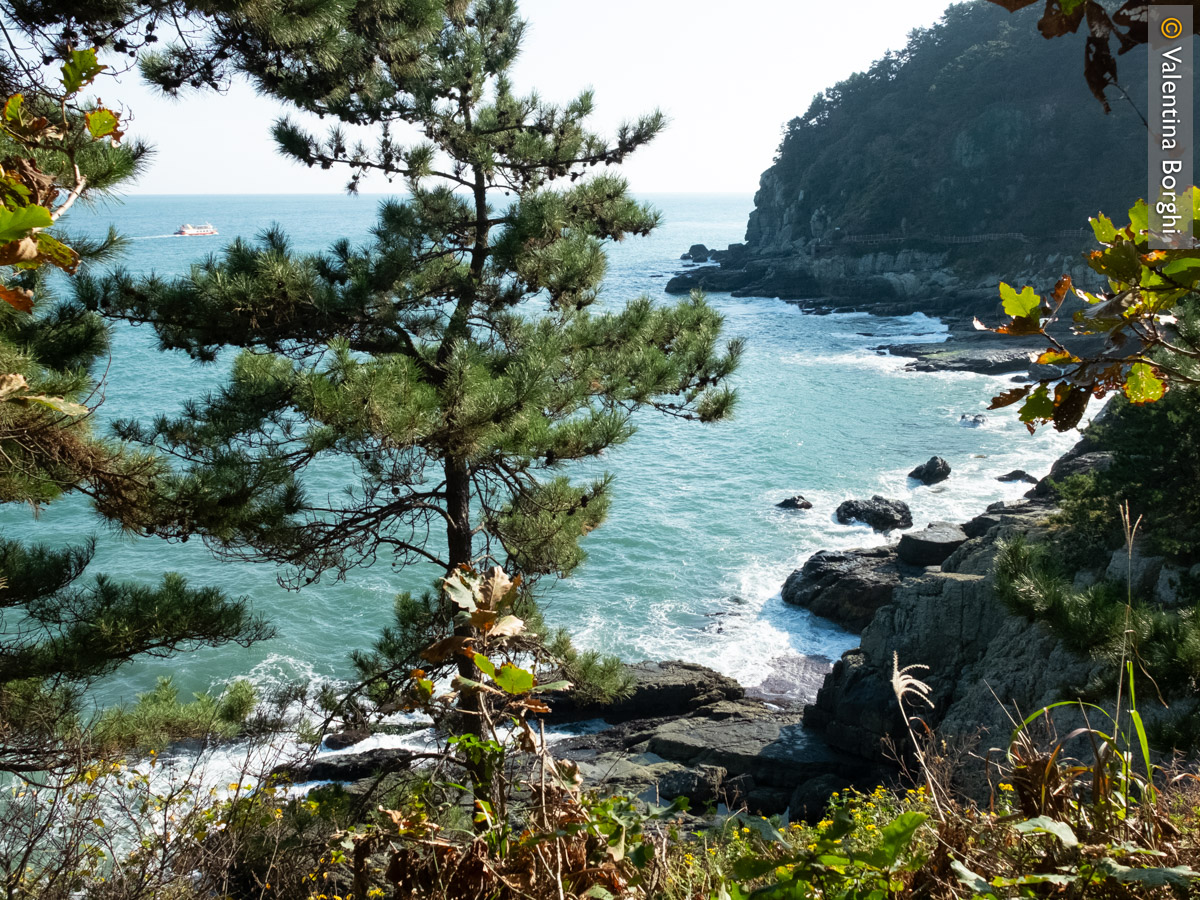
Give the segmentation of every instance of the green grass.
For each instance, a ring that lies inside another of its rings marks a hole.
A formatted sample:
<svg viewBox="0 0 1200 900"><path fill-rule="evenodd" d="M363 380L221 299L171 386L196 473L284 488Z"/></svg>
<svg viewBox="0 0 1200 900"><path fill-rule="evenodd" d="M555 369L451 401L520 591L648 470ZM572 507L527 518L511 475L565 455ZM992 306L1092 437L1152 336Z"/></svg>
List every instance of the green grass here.
<svg viewBox="0 0 1200 900"><path fill-rule="evenodd" d="M208 692L194 694L191 702L180 701L178 689L170 678L160 678L154 689L139 696L132 706L117 706L104 711L92 726L91 739L103 756L132 751L140 752L161 751L174 742L187 740L233 739L244 731L257 703L256 692L249 681L239 680L230 684L219 695Z"/></svg>

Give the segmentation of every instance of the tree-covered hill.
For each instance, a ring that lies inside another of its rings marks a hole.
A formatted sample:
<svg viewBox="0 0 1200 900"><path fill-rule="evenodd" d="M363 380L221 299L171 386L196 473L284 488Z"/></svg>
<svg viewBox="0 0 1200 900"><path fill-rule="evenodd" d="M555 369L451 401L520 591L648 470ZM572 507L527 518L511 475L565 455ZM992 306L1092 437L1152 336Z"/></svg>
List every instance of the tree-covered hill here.
<svg viewBox="0 0 1200 900"><path fill-rule="evenodd" d="M1137 108L1144 113L1146 90L1144 48L1122 61L1121 72L1131 103L1115 97L1108 116L1092 98L1080 72L1083 41L1044 41L1035 32L1036 8L1013 15L989 2L952 5L939 24L912 32L908 45L815 97L806 113L789 122L774 165L764 173L747 237L751 244L807 239L822 218L845 234L914 233L957 235L1004 232L1039 234L1080 227L1100 207L1122 209L1145 190L1145 131Z"/></svg>
<svg viewBox="0 0 1200 900"><path fill-rule="evenodd" d="M1035 6L1014 14L983 0L951 6L937 25L913 31L906 47L819 94L804 114L789 121L775 160L762 176L743 246L721 256L724 270L706 269L677 278L668 290L683 291L695 286L798 298L854 297L859 304L943 312L994 294L998 277L1054 277L1078 265L1088 218L1100 210L1121 212L1145 192L1146 133L1142 118L1146 104L1145 48L1137 48L1121 59L1120 74L1127 98L1110 88L1111 113L1106 114L1082 78L1084 34L1049 42L1038 35Z"/></svg>

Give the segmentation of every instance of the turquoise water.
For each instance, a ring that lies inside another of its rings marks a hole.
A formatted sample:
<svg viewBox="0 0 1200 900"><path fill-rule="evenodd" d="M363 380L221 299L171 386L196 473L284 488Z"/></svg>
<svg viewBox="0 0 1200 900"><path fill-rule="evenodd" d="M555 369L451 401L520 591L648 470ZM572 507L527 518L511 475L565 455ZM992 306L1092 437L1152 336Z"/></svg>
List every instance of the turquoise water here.
<svg viewBox="0 0 1200 900"><path fill-rule="evenodd" d="M918 527L931 520L965 520L994 500L1018 498L1026 486L1000 484L994 476L1019 467L1041 476L1074 438L1046 433L1031 439L1010 411L990 415L984 428L959 428L960 415L982 411L1000 380L982 376L903 373L903 361L873 352L880 343L942 340L944 327L925 316L809 315L782 301L713 295L709 299L725 315L729 334L745 337L747 349L737 381L741 402L733 422L708 427L644 414L636 437L584 471L609 470L617 479L610 521L586 539L589 560L575 577L547 586L547 617L573 630L580 644L634 660L679 658L703 662L754 686L790 655L836 656L856 643L855 637L778 600L781 581L814 551L882 542L865 527L837 525L832 514L840 500L879 493L909 501ZM185 545L116 536L75 497L48 507L35 522L24 509L0 509L0 527L33 538L65 543L98 532L101 543L91 570L152 582L168 569L247 597L278 627L279 637L254 647L209 649L131 666L95 689L96 703L111 702L151 686L156 675L171 674L189 691L247 674L264 683L287 677L345 677L349 650L367 645L387 621L396 591L424 589L427 576L380 566L354 572L343 584L321 583L293 593L278 587L271 567L216 561L196 540ZM251 236L274 221L282 224L300 250L320 250L336 238L366 239L378 198L333 196L133 197L123 204L73 212L70 228L94 233L114 221L133 241L125 266L138 272L176 273L237 234ZM616 304L644 292L663 299L664 281L680 268L679 253L696 241L719 247L741 239L752 203L750 196L663 195L647 197L664 212L665 223L653 236L613 246L603 302ZM149 329L118 326L101 418L144 417L170 410L218 385L229 360L202 367L180 354L160 354ZM905 473L935 453L948 459L955 474L936 488L910 486ZM213 222L220 237L173 237L169 234L184 222ZM799 492L816 504L808 513L781 512L773 504Z"/></svg>

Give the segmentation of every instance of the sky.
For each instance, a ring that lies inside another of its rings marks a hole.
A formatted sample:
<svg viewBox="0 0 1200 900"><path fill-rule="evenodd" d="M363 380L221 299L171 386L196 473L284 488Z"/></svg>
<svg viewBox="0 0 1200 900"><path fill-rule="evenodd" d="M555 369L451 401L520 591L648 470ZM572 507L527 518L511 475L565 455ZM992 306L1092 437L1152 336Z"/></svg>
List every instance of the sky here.
<svg viewBox="0 0 1200 900"><path fill-rule="evenodd" d="M636 192L754 192L761 172L771 164L786 122L805 111L814 95L905 43L910 30L937 22L950 0L863 0L850 6L827 0L758 0L734 5L725 0L521 0L520 9L529 26L513 79L519 92L535 89L547 100L566 101L588 86L596 92L595 130L610 134L621 122L658 108L670 118L668 130L621 168ZM129 194L334 193L344 190L347 171L308 169L278 155L269 134L270 124L286 110L239 81L224 95L193 92L176 101L154 94L129 73L114 88L114 99L133 114L131 133L148 139L157 148L153 164ZM362 191L389 191L387 183L378 178L363 183ZM318 131L329 125L311 120Z"/></svg>

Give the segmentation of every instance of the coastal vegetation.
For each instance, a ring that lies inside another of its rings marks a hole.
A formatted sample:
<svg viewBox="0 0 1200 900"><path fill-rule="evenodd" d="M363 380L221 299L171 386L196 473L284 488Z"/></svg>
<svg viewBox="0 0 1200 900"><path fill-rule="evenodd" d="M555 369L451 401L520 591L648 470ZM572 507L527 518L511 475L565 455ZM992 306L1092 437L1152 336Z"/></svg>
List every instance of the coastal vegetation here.
<svg viewBox="0 0 1200 900"><path fill-rule="evenodd" d="M137 530L156 479L165 473L160 460L97 435L90 418L100 395L91 371L108 350L108 335L100 317L61 295L62 285L47 274L51 268L78 278L88 266L111 261L122 245L114 232L102 241L66 240L58 221L77 201L107 195L138 173L148 150L141 143L123 143L120 115L88 98L86 90L104 68L93 49L67 51L57 68L58 82L48 83L5 70L5 101L0 117L0 258L6 270L0 299L0 503L25 505L32 515L68 493L90 496L98 512L120 527ZM74 762L81 737L80 694L87 685L140 655L165 656L188 648L232 642L247 644L269 635L269 628L250 613L247 603L213 588L192 588L178 574L166 573L156 587L97 575L85 580L95 545L83 534L75 546L54 546L0 538L0 609L3 613L0 665L1 771L32 773Z"/></svg>
<svg viewBox="0 0 1200 900"><path fill-rule="evenodd" d="M818 805L765 817L720 766L709 802L603 793L545 737L554 715L601 713L639 687L620 661L575 649L568 632L548 629L537 606L539 580L570 576L611 504L611 479L573 480L572 468L628 441L638 410L706 424L729 418L741 346L699 293L674 303L601 298L605 243L650 232L658 216L608 172L659 133L663 117L650 113L607 140L589 130L590 92L561 107L518 93L508 78L525 28L513 0L177 4L116 2L93 14L34 4L0 6L0 15L49 58L4 81L0 229L0 500L37 508L75 491L122 529L181 542L197 536L217 556L269 565L302 602L325 579L350 579L372 564L389 565L397 596L392 624L352 658L359 683L263 696L245 679L183 699L171 680L88 721L80 706L85 686L135 657L269 636L246 602L169 574L153 589L100 576L81 588L93 550L0 541L0 603L7 612L0 666L0 877L7 898L202 898L606 900L613 898L1107 898L1195 896L1200 879L1200 777L1166 753L1200 737L1193 706L1150 727L1147 698L1195 701L1200 677L1197 470L1195 255L1149 252L1142 203L1125 228L1097 215L1094 264L1112 293L1000 289L1009 322L997 331L1053 341L1041 363L1074 367L1005 392L995 405L1022 403L1025 424L1076 428L1091 397L1122 393L1088 435L1112 463L1050 484L1062 507L1043 544L1010 537L987 572L937 571L947 585L984 592L1103 668L1103 682L1015 718L994 760L963 759L929 726L937 671L890 650L890 692L865 713L891 725L887 783L826 789ZM338 241L324 254L297 254L279 229L234 244L179 276L89 272L121 248L50 236L73 201L135 175L147 150L122 143L119 115L83 98L107 54L142 54L143 73L166 91L219 86L235 71L290 107L376 128L376 144L352 143L339 125L322 138L284 119L273 130L282 151L305 166L346 167L353 190L367 171L401 180L407 197L384 203L367 245ZM1006 147L1016 169L988 157L997 140L1035 131L999 94L1060 70L1032 60L1027 26L979 3L952 8L942 26L915 33L907 49L825 94L789 130L775 168L786 176L791 158L863 145L872 184L850 197L821 159L809 160L841 222L882 230L1056 227L1064 211L1038 192L1061 188L1075 159L1048 173L1022 170L1020 141ZM120 420L112 438L95 433L96 361L108 349L105 319L152 325L161 346L204 362L235 355L222 388L152 421ZM939 222L897 214L919 143L963 105L968 59L986 72L985 129L951 151L969 177L940 188L950 200L1011 176L1013 194L983 206L952 202ZM313 746L340 727L347 741L412 722L433 721L437 737L419 749L378 748L354 777L322 777L311 759L252 761L278 737ZM1077 320L1119 349L1103 363L1062 348L1047 327L1071 295L1104 312ZM1177 570L1173 609L1135 583L1133 559L1146 548ZM203 767L215 754L250 749L229 783L214 785ZM638 717L620 752L649 759L653 728ZM738 714L721 688L676 703L708 705L716 722ZM929 119L891 127L880 118L898 103L929 108ZM177 12L177 41L156 52L157 29ZM985 790L963 790L956 768L981 769ZM166 747L189 747L191 766L159 759ZM1012 212L1008 200L1022 192L1048 204ZM1083 16L1087 4L1061 2L1052 15ZM73 276L68 300L46 266ZM392 128L403 124L425 137L401 144ZM860 126L892 139L863 141Z"/></svg>

